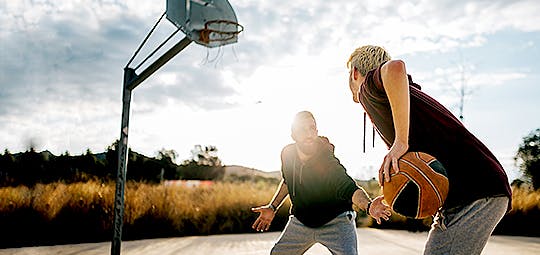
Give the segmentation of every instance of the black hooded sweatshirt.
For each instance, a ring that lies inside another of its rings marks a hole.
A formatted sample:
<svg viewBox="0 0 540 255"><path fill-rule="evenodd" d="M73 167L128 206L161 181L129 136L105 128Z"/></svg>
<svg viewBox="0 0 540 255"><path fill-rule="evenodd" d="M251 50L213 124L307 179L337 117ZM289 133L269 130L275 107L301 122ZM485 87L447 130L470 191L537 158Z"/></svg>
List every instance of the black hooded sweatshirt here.
<svg viewBox="0 0 540 255"><path fill-rule="evenodd" d="M355 181L346 173L346 169L340 163L333 153L333 146L324 139L318 139L318 148L316 153L305 162L303 162L299 159L295 144L290 144L284 147L281 154L282 168L282 175L287 186L292 203L291 212L300 222L309 227L319 227L327 223L343 212L352 210L352 198L353 194L358 188Z"/></svg>

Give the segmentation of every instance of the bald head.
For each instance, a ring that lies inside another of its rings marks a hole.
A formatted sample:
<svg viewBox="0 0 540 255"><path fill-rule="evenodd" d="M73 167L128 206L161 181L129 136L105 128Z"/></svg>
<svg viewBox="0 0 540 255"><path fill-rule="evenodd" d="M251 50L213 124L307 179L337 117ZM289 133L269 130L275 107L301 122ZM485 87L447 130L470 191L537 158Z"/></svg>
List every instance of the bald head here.
<svg viewBox="0 0 540 255"><path fill-rule="evenodd" d="M303 111L296 114L291 129L291 136L296 143L297 148L303 153L308 156L313 155L317 148L318 136L318 132L315 119L311 113L307 111Z"/></svg>
<svg viewBox="0 0 540 255"><path fill-rule="evenodd" d="M291 127L291 130L294 134L295 130L301 129L303 125L305 125L306 120L307 121L310 122L312 121L315 125L316 127L316 122L314 117L312 113L308 111L300 111L302 112L298 112L295 116Z"/></svg>

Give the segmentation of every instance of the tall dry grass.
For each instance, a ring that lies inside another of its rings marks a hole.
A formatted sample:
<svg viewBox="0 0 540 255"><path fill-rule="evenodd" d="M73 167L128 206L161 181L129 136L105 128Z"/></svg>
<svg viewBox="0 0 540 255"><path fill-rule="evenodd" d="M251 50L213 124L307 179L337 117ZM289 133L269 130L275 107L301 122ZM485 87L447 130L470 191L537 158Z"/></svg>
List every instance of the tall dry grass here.
<svg viewBox="0 0 540 255"><path fill-rule="evenodd" d="M248 183L217 183L209 187L192 188L128 182L126 186L125 199L124 230L123 240L172 236L251 232L251 225L257 215L249 211L251 207L268 203L277 186L266 182ZM45 185L39 184L31 188L25 186L0 188L0 247L7 247L82 242L109 241L112 236L113 206L114 202L115 184L92 181L84 183L65 184L60 182ZM532 235L540 236L538 222L540 222L540 191L534 191L523 188L514 188L513 209L502 221L495 232L501 234ZM426 230L429 226L429 220L414 221L394 214L390 222L382 228L399 228L413 230ZM290 205L288 201L276 217L271 230L282 230L287 220L288 209ZM376 226L370 218L359 212L359 226ZM366 182L362 184L373 197L381 193L379 188Z"/></svg>
<svg viewBox="0 0 540 255"><path fill-rule="evenodd" d="M514 187L513 190L512 211L529 212L536 211L540 210L540 190L534 191L528 187Z"/></svg>
<svg viewBox="0 0 540 255"><path fill-rule="evenodd" d="M251 224L257 216L250 211L251 207L267 203L271 199L276 185L263 182L253 183L217 183L209 187L192 188L128 182L125 190L124 239L133 239L172 236L249 232ZM0 247L62 243L85 241L104 241L112 238L112 227L115 184L92 181L84 183L63 184L65 183L39 184L31 188L25 186L0 188ZM275 229L281 229L286 222L287 204L276 219Z"/></svg>
<svg viewBox="0 0 540 255"><path fill-rule="evenodd" d="M540 190L535 191L525 185L522 187L512 187L512 210L508 212L498 225L494 232L497 234L517 235L532 236L540 236Z"/></svg>
<svg viewBox="0 0 540 255"><path fill-rule="evenodd" d="M131 183L127 185L125 205L125 222L129 225L134 225L148 221L157 220L171 226L173 230L183 234L205 234L249 231L250 221L255 215L249 210L253 206L267 203L273 195L274 186L260 181L260 183L217 183L209 187L190 188L174 186L152 185L137 183Z"/></svg>

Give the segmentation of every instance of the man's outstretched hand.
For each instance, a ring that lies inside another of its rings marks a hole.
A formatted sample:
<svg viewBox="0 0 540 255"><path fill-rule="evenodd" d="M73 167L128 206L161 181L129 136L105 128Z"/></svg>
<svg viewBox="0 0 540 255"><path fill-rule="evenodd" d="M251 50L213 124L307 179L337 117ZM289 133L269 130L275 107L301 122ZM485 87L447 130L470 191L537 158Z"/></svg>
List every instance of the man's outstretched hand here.
<svg viewBox="0 0 540 255"><path fill-rule="evenodd" d="M272 209L268 206L262 206L254 208L251 209L253 212L260 213L258 218L257 218L252 226L252 228L256 230L257 231L266 231L268 230L275 215L275 213L273 209Z"/></svg>
<svg viewBox="0 0 540 255"><path fill-rule="evenodd" d="M373 218L375 219L378 224L381 224L381 218L387 221L391 215L391 210L389 206L384 203L383 204L384 198L383 196L379 196L373 200L371 205L369 209L369 215Z"/></svg>

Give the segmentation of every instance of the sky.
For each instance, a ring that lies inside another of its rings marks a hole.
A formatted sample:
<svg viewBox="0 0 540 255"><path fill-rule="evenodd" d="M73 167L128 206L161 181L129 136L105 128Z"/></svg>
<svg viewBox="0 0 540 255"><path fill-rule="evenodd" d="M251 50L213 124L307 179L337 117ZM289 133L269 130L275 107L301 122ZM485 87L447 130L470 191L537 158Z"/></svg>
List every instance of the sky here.
<svg viewBox="0 0 540 255"><path fill-rule="evenodd" d="M364 179L375 177L387 149L377 136L374 147L362 152L363 108L353 102L348 86L348 71L345 64L351 52L357 47L368 44L384 46L393 58L405 61L407 71L425 92L441 102L457 116L462 105L465 126L492 150L503 165L511 181L521 176L513 159L523 137L540 127L540 17L540 2L535 0L510 1L504 0L468 1L463 0L377 1L319 1L229 0L245 30L238 36L238 43L211 49L192 43L133 91L130 116L129 148L148 156L156 156L160 149L176 150L179 162L190 157L194 144L217 146L219 158L227 165L240 165L266 171L280 170L280 153L283 146L293 142L290 136L290 124L296 112L309 109L316 117L320 135L326 135L336 147L336 155L354 178ZM95 153L104 152L120 135L123 69L144 38L165 10L166 1L120 0L0 0L0 145L0 149L16 153L32 147L58 155L67 151L72 155L82 154L88 149ZM134 62L140 61L177 28L167 20L163 20ZM464 103L460 104L460 88L465 92ZM173 38L173 43L184 38L180 33Z"/></svg>

